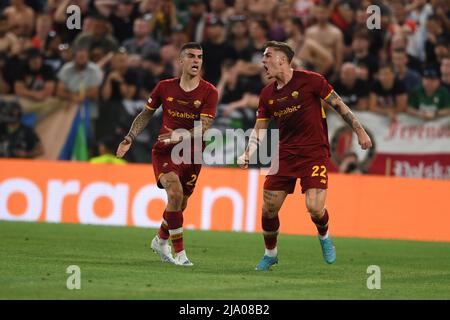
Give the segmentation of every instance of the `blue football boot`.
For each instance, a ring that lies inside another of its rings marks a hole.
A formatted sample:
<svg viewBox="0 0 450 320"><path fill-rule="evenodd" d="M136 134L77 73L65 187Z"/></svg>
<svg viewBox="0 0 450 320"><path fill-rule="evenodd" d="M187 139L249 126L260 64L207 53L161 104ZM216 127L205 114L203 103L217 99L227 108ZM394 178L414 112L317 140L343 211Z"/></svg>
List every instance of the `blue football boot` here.
<svg viewBox="0 0 450 320"><path fill-rule="evenodd" d="M265 255L263 257L256 267L255 270L260 271L269 271L271 266L278 263L278 258L276 257L272 257Z"/></svg>
<svg viewBox="0 0 450 320"><path fill-rule="evenodd" d="M336 260L336 251L332 241L331 237L329 236L325 239L322 240L319 235L319 238L322 249L322 251L324 259L328 264L333 264Z"/></svg>

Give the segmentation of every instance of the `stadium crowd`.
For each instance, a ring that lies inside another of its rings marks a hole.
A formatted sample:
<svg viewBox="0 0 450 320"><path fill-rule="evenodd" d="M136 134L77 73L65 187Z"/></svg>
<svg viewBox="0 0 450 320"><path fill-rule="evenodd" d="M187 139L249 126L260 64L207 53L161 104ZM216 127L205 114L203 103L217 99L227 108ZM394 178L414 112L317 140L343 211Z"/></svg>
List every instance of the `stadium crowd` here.
<svg viewBox="0 0 450 320"><path fill-rule="evenodd" d="M295 50L294 66L322 73L350 107L356 110L367 110L383 115L396 122L398 113L405 112L425 120L450 115L450 2L445 0L327 0L209 0L3 0L0 7L0 157L37 157L43 152L39 137L33 127L60 108L70 108L89 101L90 128L88 138L90 157L111 153L117 141L125 135L131 123L157 82L179 74L176 58L181 44L190 41L201 42L204 50L204 78L217 86L220 94L220 103L215 124L217 128L249 128L253 126L259 93L266 82L261 62L263 44L269 40L287 41ZM151 154L150 149L159 132L161 113L157 113L146 130L140 136L126 159L132 162L149 162ZM381 9L380 29L367 28L367 7L374 4ZM69 5L78 5L81 15L81 29L69 29L66 24L71 16L66 10Z"/></svg>

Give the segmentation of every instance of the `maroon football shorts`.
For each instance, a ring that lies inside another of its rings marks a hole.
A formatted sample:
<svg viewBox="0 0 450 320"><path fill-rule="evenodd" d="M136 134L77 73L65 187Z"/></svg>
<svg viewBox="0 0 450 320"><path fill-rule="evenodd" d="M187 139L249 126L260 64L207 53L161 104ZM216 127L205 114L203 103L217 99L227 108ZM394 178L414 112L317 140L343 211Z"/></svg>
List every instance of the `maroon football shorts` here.
<svg viewBox="0 0 450 320"><path fill-rule="evenodd" d="M160 179L162 175L170 172L174 172L179 177L181 184L183 188L183 192L185 196L189 196L193 193L201 168L201 164L173 164L171 157L171 150L164 151L153 149L152 152L152 163L156 180L157 182L157 186L162 189L165 188L160 184Z"/></svg>
<svg viewBox="0 0 450 320"><path fill-rule="evenodd" d="M280 175L267 175L265 180L264 187L265 190L284 191L290 194L294 192L297 178L300 178L301 191L304 193L309 189L328 189L328 159L322 159L320 160L312 161L296 172L301 172L301 174L292 174L292 176Z"/></svg>

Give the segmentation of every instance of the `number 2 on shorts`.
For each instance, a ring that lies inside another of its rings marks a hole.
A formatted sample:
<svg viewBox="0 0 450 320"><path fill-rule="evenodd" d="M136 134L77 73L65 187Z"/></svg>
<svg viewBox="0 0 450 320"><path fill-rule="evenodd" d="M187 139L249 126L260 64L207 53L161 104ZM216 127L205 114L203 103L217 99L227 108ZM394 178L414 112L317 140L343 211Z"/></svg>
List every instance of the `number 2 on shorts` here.
<svg viewBox="0 0 450 320"><path fill-rule="evenodd" d="M189 186L194 186L197 178L197 175L196 174L192 174L191 176L191 180L190 180L185 184Z"/></svg>
<svg viewBox="0 0 450 320"><path fill-rule="evenodd" d="M320 166L320 168L317 164L315 167L314 165L312 169L313 171L311 177L319 176L319 172L318 174L319 169L322 169L321 173L320 171L320 176L326 178L326 172L327 170L325 166L323 165Z"/></svg>

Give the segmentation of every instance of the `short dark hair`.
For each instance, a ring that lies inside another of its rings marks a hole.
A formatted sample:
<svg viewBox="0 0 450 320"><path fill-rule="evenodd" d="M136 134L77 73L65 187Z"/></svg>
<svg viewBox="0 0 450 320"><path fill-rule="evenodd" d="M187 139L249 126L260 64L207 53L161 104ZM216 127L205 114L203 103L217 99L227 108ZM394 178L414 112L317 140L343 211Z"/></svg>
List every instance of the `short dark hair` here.
<svg viewBox="0 0 450 320"><path fill-rule="evenodd" d="M378 70L379 72L382 69L390 69L393 73L395 69L392 63L390 62L384 62L379 65Z"/></svg>
<svg viewBox="0 0 450 320"><path fill-rule="evenodd" d="M264 45L263 50L265 50L270 47L276 49L274 50L280 51L284 53L288 59L288 62L291 63L295 53L294 51L287 43L275 41L269 41Z"/></svg>
<svg viewBox="0 0 450 320"><path fill-rule="evenodd" d="M194 49L203 50L203 49L200 43L196 42L189 42L184 44L183 44L180 50L180 54L184 51L188 49Z"/></svg>

